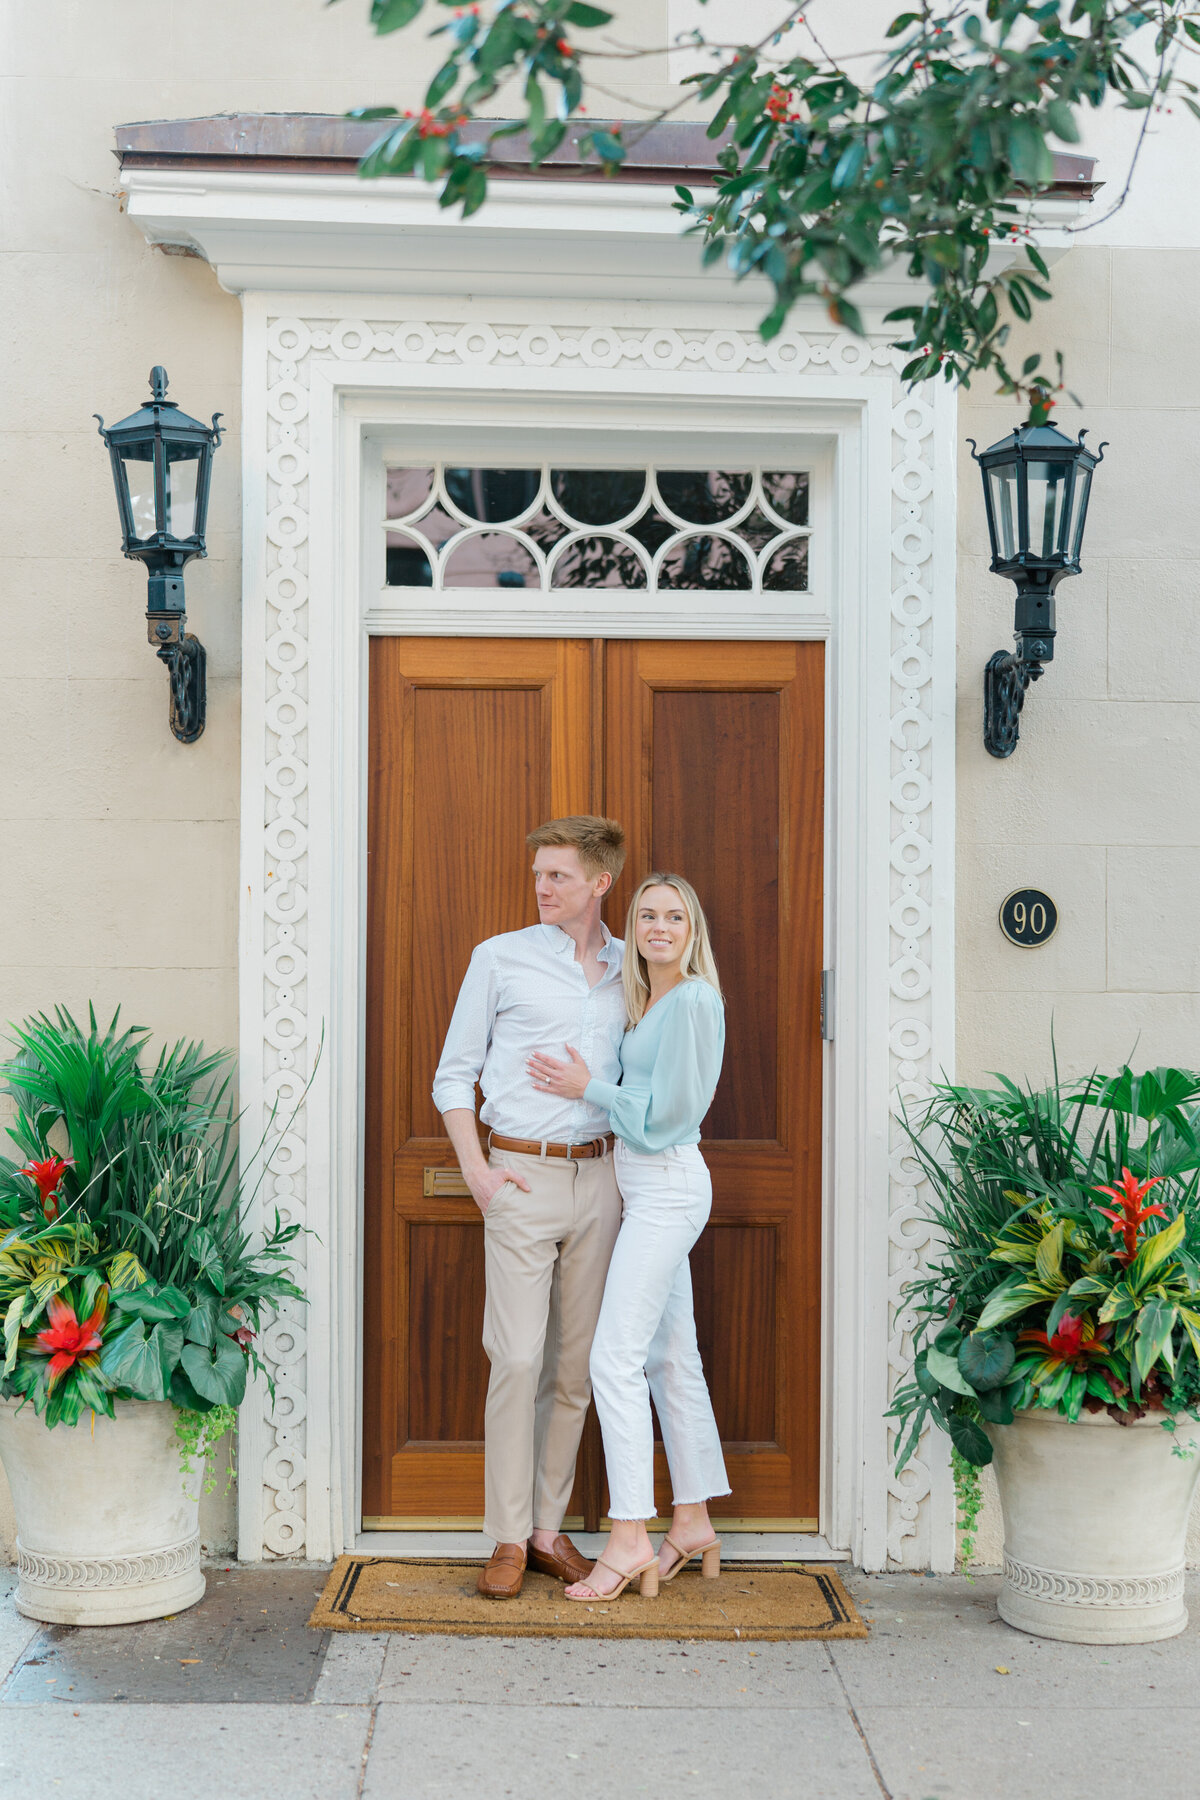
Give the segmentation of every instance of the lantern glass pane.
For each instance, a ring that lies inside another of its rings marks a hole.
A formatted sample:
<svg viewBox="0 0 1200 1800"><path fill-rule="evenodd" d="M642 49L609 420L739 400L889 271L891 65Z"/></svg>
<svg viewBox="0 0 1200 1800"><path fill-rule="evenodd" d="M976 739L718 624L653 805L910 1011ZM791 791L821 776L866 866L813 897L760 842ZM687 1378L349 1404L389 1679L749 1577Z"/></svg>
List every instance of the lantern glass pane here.
<svg viewBox="0 0 1200 1800"><path fill-rule="evenodd" d="M1070 539L1070 557L1073 562L1079 560L1092 473L1090 468L1081 467L1077 469Z"/></svg>
<svg viewBox="0 0 1200 1800"><path fill-rule="evenodd" d="M182 539L192 536L196 529L196 502L200 457L205 446L194 444L169 444L165 446L167 480L166 515L166 529L171 536Z"/></svg>
<svg viewBox="0 0 1200 1800"><path fill-rule="evenodd" d="M1019 552L1017 491L1017 471L1015 465L993 467L988 471L996 538L993 552L998 560L1005 561L1013 559Z"/></svg>
<svg viewBox="0 0 1200 1800"><path fill-rule="evenodd" d="M1029 547L1031 555L1042 560L1053 560L1065 554L1065 525L1064 510L1070 464L1063 462L1031 462L1028 467Z"/></svg>
<svg viewBox="0 0 1200 1800"><path fill-rule="evenodd" d="M144 541L152 537L157 530L155 506L153 438L143 440L121 446L120 455L128 492L135 539Z"/></svg>

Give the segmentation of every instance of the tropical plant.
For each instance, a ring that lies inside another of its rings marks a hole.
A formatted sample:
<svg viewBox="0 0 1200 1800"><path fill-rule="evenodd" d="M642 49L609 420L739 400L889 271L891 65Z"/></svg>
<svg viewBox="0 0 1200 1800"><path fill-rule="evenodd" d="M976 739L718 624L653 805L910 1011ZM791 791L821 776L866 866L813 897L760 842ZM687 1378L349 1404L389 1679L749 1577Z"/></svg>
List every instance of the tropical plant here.
<svg viewBox="0 0 1200 1800"><path fill-rule="evenodd" d="M30 1401L49 1426L75 1423L86 1410L112 1416L114 1399L169 1400L187 1412L227 1420L245 1392L248 1370L263 1371L254 1343L265 1310L302 1294L288 1272L299 1227L276 1220L260 1242L252 1244L245 1217L250 1199L239 1180L229 1057L183 1039L145 1065L146 1029L98 1026L93 1008L84 1030L64 1008L13 1028L18 1054L0 1068L0 1079L17 1112L7 1131L24 1160L0 1159L0 1309L5 1327L0 1396Z"/></svg>
<svg viewBox="0 0 1200 1800"><path fill-rule="evenodd" d="M612 173L651 126L697 101L706 110L709 136L720 142L712 199L676 189L686 228L702 237L705 263L725 259L736 277L764 276L775 296L761 326L764 337L777 335L797 301L816 298L841 329L863 332L858 303L864 281L890 263L927 285L927 296L888 315L908 356L906 380L938 375L968 385L975 371L992 369L1005 392L1024 394L1035 419L1045 418L1058 389L1036 352L1017 369L1005 352L1013 321L1029 321L1035 303L1049 297L1049 269L1030 239L1029 199L1054 181L1053 143L1079 142L1081 114L1106 103L1142 114L1139 150L1151 119L1174 98L1199 116L1195 86L1179 74L1180 58L1200 44L1200 23L1190 0L942 0L897 13L877 47L862 45L848 57L827 52L817 0L779 1L776 17L755 41L716 42L696 27L675 44L710 65L685 78L681 99L634 124L582 121L591 88L636 112L611 86L622 65L665 54L668 45L631 45L612 32L613 12L583 0L493 0L486 5L440 0L431 10L446 53L417 110L367 105L350 116L390 121L359 167L363 176L416 175L441 186L440 202L473 214L487 200L489 168L503 167L507 137L524 132L535 169L559 147L574 120L573 144ZM371 0L370 21L379 34L407 27L425 11L425 0ZM507 120L481 117L502 89L515 115ZM999 242L1024 249L1007 267L991 254ZM1112 209L1121 206L1133 179L1132 165Z"/></svg>
<svg viewBox="0 0 1200 1800"><path fill-rule="evenodd" d="M1041 1089L1003 1079L995 1090L942 1084L917 1121L905 1121L913 1155L934 1197L929 1217L939 1248L907 1290L917 1315L913 1376L896 1393L891 1415L900 1422L896 1465L903 1467L930 1421L947 1431L958 1454L977 1467L992 1460L985 1424L1008 1425L1018 1410L1043 1407L1076 1421L1085 1408L1126 1421L1159 1411L1170 1430L1180 1415L1200 1417L1200 1075L1165 1067L1137 1075L1126 1065L1114 1078L1095 1074L1080 1083L1056 1079Z"/></svg>

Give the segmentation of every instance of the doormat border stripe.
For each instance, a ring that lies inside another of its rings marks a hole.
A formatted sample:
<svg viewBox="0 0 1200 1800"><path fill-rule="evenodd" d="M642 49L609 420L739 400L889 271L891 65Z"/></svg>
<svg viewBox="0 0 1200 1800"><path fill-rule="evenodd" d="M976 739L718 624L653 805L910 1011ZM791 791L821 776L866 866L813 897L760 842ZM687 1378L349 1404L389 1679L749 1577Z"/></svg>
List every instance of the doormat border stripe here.
<svg viewBox="0 0 1200 1800"><path fill-rule="evenodd" d="M461 1571L473 1578L482 1564L482 1559L397 1557L347 1553L337 1560L307 1624L313 1629L408 1634L460 1635L505 1638L563 1637L695 1641L778 1641L867 1638L868 1629L838 1575L827 1566L791 1562L731 1561L722 1564L722 1575L787 1575L812 1587L817 1616L811 1623L789 1618L778 1623L742 1623L717 1601L710 1584L690 1572L661 1587L659 1598L645 1603L645 1609L666 1604L662 1620L621 1619L622 1605L639 1604L636 1597L616 1599L603 1616L578 1603L557 1600L555 1581L547 1595L545 1617L527 1615L530 1588L551 1578L528 1576L522 1618L514 1617L514 1603L478 1598L468 1589L459 1602L472 1610L465 1618L405 1611L402 1598L393 1616L368 1616L356 1613L353 1605L363 1573L372 1567Z"/></svg>

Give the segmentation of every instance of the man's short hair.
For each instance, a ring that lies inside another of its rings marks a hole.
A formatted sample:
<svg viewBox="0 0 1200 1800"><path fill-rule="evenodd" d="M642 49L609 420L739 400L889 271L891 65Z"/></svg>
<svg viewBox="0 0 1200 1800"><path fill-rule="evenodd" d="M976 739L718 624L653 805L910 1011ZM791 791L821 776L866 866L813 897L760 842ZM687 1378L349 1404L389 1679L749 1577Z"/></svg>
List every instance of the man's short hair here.
<svg viewBox="0 0 1200 1800"><path fill-rule="evenodd" d="M589 815L578 815L548 821L529 833L525 843L534 852L542 848L569 847L576 849L588 879L592 879L606 871L615 883L621 873L626 859L626 839L622 826L613 819Z"/></svg>

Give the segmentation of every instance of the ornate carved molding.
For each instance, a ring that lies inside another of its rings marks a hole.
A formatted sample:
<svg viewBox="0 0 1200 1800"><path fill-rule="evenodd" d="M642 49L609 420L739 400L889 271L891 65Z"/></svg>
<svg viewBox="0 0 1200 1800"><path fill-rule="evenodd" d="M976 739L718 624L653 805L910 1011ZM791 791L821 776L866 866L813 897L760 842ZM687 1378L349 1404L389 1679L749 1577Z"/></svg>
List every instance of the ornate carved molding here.
<svg viewBox="0 0 1200 1800"><path fill-rule="evenodd" d="M30 1551L17 1542L17 1565L20 1579L41 1587L68 1589L73 1591L103 1589L140 1585L181 1575L200 1567L200 1540L198 1535L158 1551L132 1555L100 1557L76 1556L53 1556Z"/></svg>
<svg viewBox="0 0 1200 1800"><path fill-rule="evenodd" d="M1149 1606L1176 1600L1183 1595L1185 1578L1183 1565L1171 1572L1152 1577L1090 1577L1053 1570L1020 1562L1006 1552L1003 1559L1003 1579L1012 1590L1030 1598L1071 1606L1112 1608Z"/></svg>
<svg viewBox="0 0 1200 1800"><path fill-rule="evenodd" d="M901 360L888 344L837 334L803 336L789 331L765 345L753 330L610 326L488 323L477 316L429 320L272 316L267 323L266 703L265 784L261 799L263 908L253 927L262 969L262 1125L276 1105L276 1143L262 1198L286 1220L306 1219L306 1126L303 1110L282 1130L302 1092L321 1024L308 1014L308 607L309 411L311 370L315 363L425 365L434 379L439 368L552 367L569 371L647 370L720 375L891 373L893 383L892 460L891 724L886 778L890 783L891 941L888 995L871 1004L872 1017L887 1020L893 1094L911 1103L928 1092L932 1075L932 711L933 405L924 393L907 393L897 377ZM269 1555L305 1553L306 1338L301 1308L288 1308L264 1335L259 1349L275 1375L276 1398L265 1414L271 1442L264 1466L264 1548ZM911 1361L908 1334L915 1322L902 1304L903 1289L928 1241L920 1194L893 1123L889 1199L889 1378L893 1385ZM932 1471L920 1453L889 1487L888 1550L892 1559L924 1565L930 1552L924 1526Z"/></svg>

